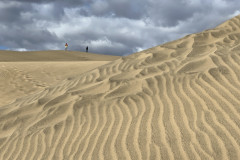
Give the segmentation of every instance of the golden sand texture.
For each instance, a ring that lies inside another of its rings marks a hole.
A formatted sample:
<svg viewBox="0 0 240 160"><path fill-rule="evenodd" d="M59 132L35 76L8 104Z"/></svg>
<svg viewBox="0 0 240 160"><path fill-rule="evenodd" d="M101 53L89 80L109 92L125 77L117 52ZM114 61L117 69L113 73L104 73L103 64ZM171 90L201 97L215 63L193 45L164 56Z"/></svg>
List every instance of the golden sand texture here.
<svg viewBox="0 0 240 160"><path fill-rule="evenodd" d="M3 50L5 51L0 51L0 62L24 62L35 61L33 62L40 61L110 61L114 60L118 58L118 56L104 55L90 53L75 51L64 51L60 50L44 51L27 51L23 52L11 51L7 51Z"/></svg>
<svg viewBox="0 0 240 160"><path fill-rule="evenodd" d="M14 101L18 98L32 94L45 88L55 84L60 81L64 79L70 78L75 75L83 73L102 65L110 62L108 61L79 61L73 62L67 61L63 62L55 61L49 62L51 61L45 61L43 62L0 62L0 107Z"/></svg>
<svg viewBox="0 0 240 160"><path fill-rule="evenodd" d="M9 105L0 108L0 159L18 160L23 159L42 159L57 160L61 159L72 160L91 159L95 160L102 159L113 160L118 159L151 160L166 160L170 159L185 160L189 159L194 160L200 159L205 160L236 160L240 159L240 49L240 15L213 29L190 35L178 40L121 58L87 72L80 74L73 78L66 79L40 92L21 98Z"/></svg>
<svg viewBox="0 0 240 160"><path fill-rule="evenodd" d="M4 51L0 51L0 107L14 101L18 98L34 93L52 85L64 79L70 78L82 73L86 72L111 61L119 58L118 56L102 55L95 54L82 52L72 51L30 51L26 52Z"/></svg>

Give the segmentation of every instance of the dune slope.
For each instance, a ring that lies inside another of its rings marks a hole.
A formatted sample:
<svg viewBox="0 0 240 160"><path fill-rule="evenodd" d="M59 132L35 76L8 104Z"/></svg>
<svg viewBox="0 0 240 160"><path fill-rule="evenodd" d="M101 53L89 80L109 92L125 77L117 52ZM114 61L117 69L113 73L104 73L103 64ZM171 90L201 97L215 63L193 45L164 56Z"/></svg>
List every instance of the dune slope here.
<svg viewBox="0 0 240 160"><path fill-rule="evenodd" d="M0 62L24 62L35 61L33 62L40 61L111 61L117 59L118 56L105 55L90 53L75 51L52 50L48 51L49 50L43 51L26 51L22 52L14 51L0 50Z"/></svg>
<svg viewBox="0 0 240 160"><path fill-rule="evenodd" d="M0 159L111 159L164 159L214 159L219 160L240 159L240 37L240 15L213 29L190 35L178 40L121 58L71 79L67 79L39 93L19 99L10 105L0 108Z"/></svg>
<svg viewBox="0 0 240 160"><path fill-rule="evenodd" d="M45 88L55 84L64 79L70 78L72 76L77 76L75 75L83 73L110 62L110 61L64 61L65 62L59 61L44 61L42 62L0 62L0 107L8 104L16 100L16 99L45 89Z"/></svg>
<svg viewBox="0 0 240 160"><path fill-rule="evenodd" d="M102 55L98 54L89 53L74 51L62 51L55 50L51 51L30 51L26 52L6 51L0 51L0 107L8 104L14 101L18 98L40 91L47 87L51 86L60 81L77 75L83 73L110 62L111 61L120 58L119 56Z"/></svg>

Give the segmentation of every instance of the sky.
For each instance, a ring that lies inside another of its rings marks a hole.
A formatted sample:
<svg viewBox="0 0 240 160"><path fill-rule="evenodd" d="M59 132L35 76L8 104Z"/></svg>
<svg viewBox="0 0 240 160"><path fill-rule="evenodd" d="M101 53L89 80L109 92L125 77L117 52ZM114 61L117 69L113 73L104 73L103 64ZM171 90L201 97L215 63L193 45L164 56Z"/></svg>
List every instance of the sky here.
<svg viewBox="0 0 240 160"><path fill-rule="evenodd" d="M103 54L124 56L174 40L178 39L187 35L215 27L225 21L239 14L240 14L240 0L0 0L0 50L14 50L21 51L44 50L64 50L64 46L67 41L70 50L84 51L87 45L89 48L89 52Z"/></svg>

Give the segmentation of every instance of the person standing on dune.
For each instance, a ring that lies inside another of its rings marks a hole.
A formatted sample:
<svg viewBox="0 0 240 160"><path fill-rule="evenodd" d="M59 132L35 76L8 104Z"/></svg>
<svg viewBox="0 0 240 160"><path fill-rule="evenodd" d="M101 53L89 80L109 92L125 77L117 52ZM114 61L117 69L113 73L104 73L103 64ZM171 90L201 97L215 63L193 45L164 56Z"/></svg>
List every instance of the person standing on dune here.
<svg viewBox="0 0 240 160"><path fill-rule="evenodd" d="M68 44L66 42L65 46L65 50L66 52L68 48Z"/></svg>
<svg viewBox="0 0 240 160"><path fill-rule="evenodd" d="M86 48L86 52L88 52L88 45Z"/></svg>

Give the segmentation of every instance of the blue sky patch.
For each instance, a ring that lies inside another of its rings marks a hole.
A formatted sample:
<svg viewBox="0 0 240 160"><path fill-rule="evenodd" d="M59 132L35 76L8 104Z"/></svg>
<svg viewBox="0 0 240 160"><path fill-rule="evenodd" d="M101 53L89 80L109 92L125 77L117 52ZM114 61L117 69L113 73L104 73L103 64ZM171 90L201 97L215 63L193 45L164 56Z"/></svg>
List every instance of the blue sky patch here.
<svg viewBox="0 0 240 160"><path fill-rule="evenodd" d="M0 46L0 50L4 50L8 49L8 48L4 46Z"/></svg>

